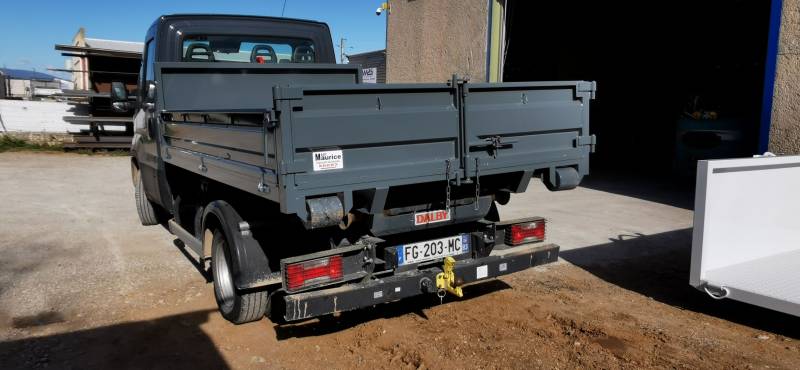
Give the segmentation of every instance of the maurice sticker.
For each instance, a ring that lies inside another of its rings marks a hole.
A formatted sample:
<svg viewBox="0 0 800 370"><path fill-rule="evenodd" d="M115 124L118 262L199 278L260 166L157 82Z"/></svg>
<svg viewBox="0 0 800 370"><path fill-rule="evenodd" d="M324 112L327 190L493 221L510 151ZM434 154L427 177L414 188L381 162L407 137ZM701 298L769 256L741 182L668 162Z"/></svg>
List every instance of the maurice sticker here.
<svg viewBox="0 0 800 370"><path fill-rule="evenodd" d="M448 221L450 220L450 213L445 210L437 210L435 211L416 213L414 216L415 226L433 223Z"/></svg>
<svg viewBox="0 0 800 370"><path fill-rule="evenodd" d="M313 159L313 171L320 171L338 169L343 169L343 155L342 150L331 150L329 151L321 151L312 153Z"/></svg>

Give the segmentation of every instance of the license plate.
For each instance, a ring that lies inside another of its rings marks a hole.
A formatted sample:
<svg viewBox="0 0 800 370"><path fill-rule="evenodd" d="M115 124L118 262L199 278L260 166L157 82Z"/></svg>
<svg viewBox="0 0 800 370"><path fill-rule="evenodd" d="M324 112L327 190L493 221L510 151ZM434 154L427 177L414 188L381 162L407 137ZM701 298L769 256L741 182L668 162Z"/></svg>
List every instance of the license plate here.
<svg viewBox="0 0 800 370"><path fill-rule="evenodd" d="M456 236L445 238L425 241L397 246L397 266L412 264L465 253L469 252L470 248L470 236L467 234L461 234Z"/></svg>

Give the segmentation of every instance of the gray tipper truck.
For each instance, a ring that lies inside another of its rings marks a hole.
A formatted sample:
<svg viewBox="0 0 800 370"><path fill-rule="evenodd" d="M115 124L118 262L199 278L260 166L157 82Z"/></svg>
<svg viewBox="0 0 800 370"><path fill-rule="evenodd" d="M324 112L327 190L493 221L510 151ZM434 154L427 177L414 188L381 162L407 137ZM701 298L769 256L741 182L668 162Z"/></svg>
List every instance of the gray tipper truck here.
<svg viewBox="0 0 800 370"><path fill-rule="evenodd" d="M390 302L426 293L463 296L462 286L557 261L558 245L544 243L545 219L537 217L500 222L496 204L507 204L511 194L525 191L534 176L552 190L572 189L588 171L589 155L596 141L589 133L589 103L596 89L593 82L469 83L455 76L450 82L417 84L362 84L359 66L336 64L328 25L304 20L248 16L208 15L172 15L159 17L147 31L138 91L129 93L121 83L112 84L112 101L116 110L136 110L131 163L137 209L143 225L164 224L198 259L197 267L211 275L220 313L235 324L253 321L265 316L294 321Z"/></svg>

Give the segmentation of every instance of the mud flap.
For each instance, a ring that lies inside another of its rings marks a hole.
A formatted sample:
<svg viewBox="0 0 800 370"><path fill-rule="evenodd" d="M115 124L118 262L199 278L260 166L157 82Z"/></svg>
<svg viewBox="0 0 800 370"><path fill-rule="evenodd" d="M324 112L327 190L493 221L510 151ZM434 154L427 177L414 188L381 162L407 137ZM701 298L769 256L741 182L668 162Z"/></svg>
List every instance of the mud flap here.
<svg viewBox="0 0 800 370"><path fill-rule="evenodd" d="M221 228L232 247L231 251L233 262L233 277L237 289L248 289L270 285L274 283L280 283L280 276L276 277L271 272L268 259L262 247L253 237L248 225L229 203L222 201L214 201L206 207L203 216L203 224L205 229L208 215L212 214L220 220Z"/></svg>

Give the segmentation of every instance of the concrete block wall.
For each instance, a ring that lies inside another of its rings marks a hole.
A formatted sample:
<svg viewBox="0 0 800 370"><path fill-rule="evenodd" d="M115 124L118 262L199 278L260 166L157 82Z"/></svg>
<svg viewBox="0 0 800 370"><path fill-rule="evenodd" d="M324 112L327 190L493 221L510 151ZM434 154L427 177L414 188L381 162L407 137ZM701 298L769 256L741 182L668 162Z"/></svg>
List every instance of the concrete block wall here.
<svg viewBox="0 0 800 370"><path fill-rule="evenodd" d="M771 151L777 154L800 154L800 0L783 0L783 5L780 34L779 49L777 60L776 76L769 147Z"/></svg>
<svg viewBox="0 0 800 370"><path fill-rule="evenodd" d="M387 82L443 82L450 79L454 72L462 76L469 76L472 82L486 81L486 61L488 26L488 0L393 0L389 2L390 12L388 23Z"/></svg>

